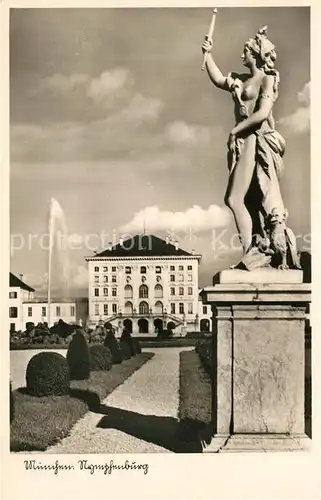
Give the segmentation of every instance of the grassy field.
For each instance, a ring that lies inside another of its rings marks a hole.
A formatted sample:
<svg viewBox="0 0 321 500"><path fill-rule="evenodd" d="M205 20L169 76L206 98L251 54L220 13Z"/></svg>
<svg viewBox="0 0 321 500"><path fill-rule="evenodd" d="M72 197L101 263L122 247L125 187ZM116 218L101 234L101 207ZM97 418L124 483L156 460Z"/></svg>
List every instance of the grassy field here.
<svg viewBox="0 0 321 500"><path fill-rule="evenodd" d="M155 355L152 353L142 353L118 365L114 365L109 372L92 372L89 380L81 381L72 381L70 385L70 394L65 396L49 397L35 397L28 394L25 388L14 391L15 418L11 425L10 436L10 450L15 452L22 451L43 451L68 435L72 427L88 410L99 411L100 401L104 399L138 369Z"/></svg>

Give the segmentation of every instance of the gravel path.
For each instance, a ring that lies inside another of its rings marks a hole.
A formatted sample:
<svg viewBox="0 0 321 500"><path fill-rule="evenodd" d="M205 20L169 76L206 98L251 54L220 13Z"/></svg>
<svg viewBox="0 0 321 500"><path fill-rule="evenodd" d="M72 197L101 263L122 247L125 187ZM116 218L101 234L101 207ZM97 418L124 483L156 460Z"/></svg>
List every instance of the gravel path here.
<svg viewBox="0 0 321 500"><path fill-rule="evenodd" d="M89 412L75 424L69 436L65 438L58 444L47 449L46 453L75 453L82 454L105 453L160 453L173 451L170 444L177 429L177 418L179 399L179 353L183 348L158 348L150 351L155 352L155 356L114 391L103 401L98 413Z"/></svg>

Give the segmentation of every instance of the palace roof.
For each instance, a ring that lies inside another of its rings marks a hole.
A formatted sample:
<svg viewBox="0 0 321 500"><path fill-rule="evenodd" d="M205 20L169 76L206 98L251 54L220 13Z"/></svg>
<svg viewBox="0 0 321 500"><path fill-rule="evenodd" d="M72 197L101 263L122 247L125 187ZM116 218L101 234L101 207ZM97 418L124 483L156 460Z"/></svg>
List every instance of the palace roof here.
<svg viewBox="0 0 321 500"><path fill-rule="evenodd" d="M153 235L137 235L133 237L123 241L112 247L94 255L94 257L126 257L171 256L191 256L194 255L180 248L176 245L168 241L168 242L160 238Z"/></svg>

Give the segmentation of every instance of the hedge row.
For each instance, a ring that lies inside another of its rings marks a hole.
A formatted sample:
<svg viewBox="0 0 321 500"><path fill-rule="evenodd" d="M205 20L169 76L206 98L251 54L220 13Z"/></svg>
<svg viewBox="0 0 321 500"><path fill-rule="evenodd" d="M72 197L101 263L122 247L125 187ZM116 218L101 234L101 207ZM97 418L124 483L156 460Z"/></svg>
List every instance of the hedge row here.
<svg viewBox="0 0 321 500"><path fill-rule="evenodd" d="M210 376L212 379L214 376L214 370L213 347L213 341L211 340L200 340L196 343L195 350L199 356L207 372Z"/></svg>
<svg viewBox="0 0 321 500"><path fill-rule="evenodd" d="M133 340L127 331L120 342L116 340L112 331L108 332L105 341L105 345L99 344L88 345L87 341L82 331L79 328L74 334L70 342L66 357L54 352L41 352L32 357L28 364L26 372L27 391L32 395L40 397L47 396L61 396L69 393L70 381L75 380L88 380L92 371L109 371L113 364L118 364L125 360L130 358L141 352L139 342Z"/></svg>

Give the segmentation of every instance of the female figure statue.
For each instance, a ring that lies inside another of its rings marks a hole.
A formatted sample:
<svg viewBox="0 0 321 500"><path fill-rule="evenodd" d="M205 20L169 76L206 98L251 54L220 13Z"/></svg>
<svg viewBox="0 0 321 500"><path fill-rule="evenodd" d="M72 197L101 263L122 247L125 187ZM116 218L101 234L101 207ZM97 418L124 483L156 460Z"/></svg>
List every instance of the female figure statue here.
<svg viewBox="0 0 321 500"><path fill-rule="evenodd" d="M299 267L294 234L285 224L287 215L280 192L279 179L283 169L282 157L285 149L285 140L275 129L275 123L273 117L273 106L278 96L279 74L275 67L276 54L274 45L267 39L267 27L263 27L255 36L246 42L241 56L244 65L250 72L242 74L230 73L227 77L223 75L211 56L212 42L206 38L201 48L206 55L206 68L210 79L217 88L231 92L234 102L235 125L230 134L228 142L228 159L229 179L224 203L232 210L244 253L242 263L248 269L268 265L273 259L272 255L281 257L277 263L280 268L288 268L287 253L289 249L293 267ZM278 239L274 236L277 228Z"/></svg>

